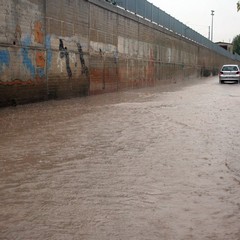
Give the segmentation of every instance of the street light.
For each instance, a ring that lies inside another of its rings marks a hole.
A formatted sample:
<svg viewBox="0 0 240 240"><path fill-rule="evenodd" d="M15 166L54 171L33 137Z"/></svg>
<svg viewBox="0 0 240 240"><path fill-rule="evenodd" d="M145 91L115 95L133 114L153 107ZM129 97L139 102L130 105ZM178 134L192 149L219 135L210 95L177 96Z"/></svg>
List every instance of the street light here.
<svg viewBox="0 0 240 240"><path fill-rule="evenodd" d="M213 20L214 12L216 11L212 10L211 11L212 19L211 32L211 41L213 41Z"/></svg>

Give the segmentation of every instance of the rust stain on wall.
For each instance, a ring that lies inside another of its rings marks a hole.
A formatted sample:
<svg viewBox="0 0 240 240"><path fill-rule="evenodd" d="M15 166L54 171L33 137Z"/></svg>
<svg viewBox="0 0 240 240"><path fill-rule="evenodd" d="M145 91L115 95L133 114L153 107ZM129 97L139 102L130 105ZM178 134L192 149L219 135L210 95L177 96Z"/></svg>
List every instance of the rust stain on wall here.
<svg viewBox="0 0 240 240"><path fill-rule="evenodd" d="M36 52L36 66L42 68L46 67L45 66L45 56L44 52Z"/></svg>
<svg viewBox="0 0 240 240"><path fill-rule="evenodd" d="M42 23L40 21L36 21L34 25L34 34L35 42L43 44L41 43L43 43L44 35L42 29Z"/></svg>
<svg viewBox="0 0 240 240"><path fill-rule="evenodd" d="M25 81L18 79L16 79L12 81L2 82L0 80L0 85L5 86L21 85L23 86L28 85L39 85L43 83L44 82L42 78L41 80L39 77L34 80L36 81L32 80L29 80Z"/></svg>
<svg viewBox="0 0 240 240"><path fill-rule="evenodd" d="M147 80L150 85L153 85L154 83L154 74L155 76L154 72L155 70L154 61L154 56L153 51L154 50L150 49L150 56L147 69Z"/></svg>

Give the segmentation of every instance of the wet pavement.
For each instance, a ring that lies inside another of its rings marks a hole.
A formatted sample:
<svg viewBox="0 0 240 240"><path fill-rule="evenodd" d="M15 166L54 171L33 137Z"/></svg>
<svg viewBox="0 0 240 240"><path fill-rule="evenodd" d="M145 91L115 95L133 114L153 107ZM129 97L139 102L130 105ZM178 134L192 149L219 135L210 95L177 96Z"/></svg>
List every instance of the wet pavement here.
<svg viewBox="0 0 240 240"><path fill-rule="evenodd" d="M39 103L0 109L0 239L9 240L40 240L44 239L59 240L166 240L200 240L204 239L219 240L240 240L240 85L234 84L219 85L216 77L156 87L75 99Z"/></svg>

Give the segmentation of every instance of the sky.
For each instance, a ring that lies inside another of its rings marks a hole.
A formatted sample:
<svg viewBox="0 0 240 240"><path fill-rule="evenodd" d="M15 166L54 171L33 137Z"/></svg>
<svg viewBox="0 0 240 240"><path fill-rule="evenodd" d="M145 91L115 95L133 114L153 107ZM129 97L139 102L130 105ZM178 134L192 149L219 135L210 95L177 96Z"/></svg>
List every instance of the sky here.
<svg viewBox="0 0 240 240"><path fill-rule="evenodd" d="M147 0L150 2L172 16L202 35L208 39L209 33L209 25L211 28L212 21L211 10L214 10L213 23L213 42L232 42L234 37L240 34L240 11L237 12L237 0L198 0L200 1L192 0Z"/></svg>

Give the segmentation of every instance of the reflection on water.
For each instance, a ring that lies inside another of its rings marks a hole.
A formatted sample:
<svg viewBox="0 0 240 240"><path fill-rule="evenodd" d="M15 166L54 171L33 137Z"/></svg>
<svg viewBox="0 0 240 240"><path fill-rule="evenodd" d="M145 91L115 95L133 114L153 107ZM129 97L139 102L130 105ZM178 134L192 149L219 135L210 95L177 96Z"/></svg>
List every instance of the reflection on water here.
<svg viewBox="0 0 240 240"><path fill-rule="evenodd" d="M191 85L182 83L91 97L58 101L53 101L10 108L0 109L0 239L70 239L97 240L134 239L139 240L158 239L239 239L240 234L239 167L239 142L240 97L238 85L219 85L214 77L200 82L195 82Z"/></svg>

